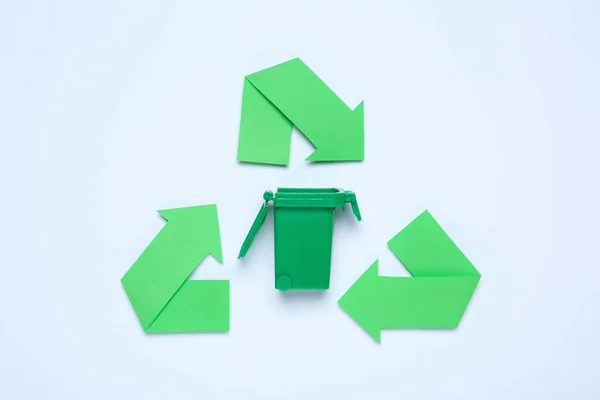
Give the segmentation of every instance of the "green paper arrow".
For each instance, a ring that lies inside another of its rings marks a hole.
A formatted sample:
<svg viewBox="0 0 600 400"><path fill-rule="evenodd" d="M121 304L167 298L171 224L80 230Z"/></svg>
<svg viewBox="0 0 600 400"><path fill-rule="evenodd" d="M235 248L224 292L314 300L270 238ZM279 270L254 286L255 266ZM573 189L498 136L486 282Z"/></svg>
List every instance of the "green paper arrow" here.
<svg viewBox="0 0 600 400"><path fill-rule="evenodd" d="M362 101L353 111L311 70L298 58L291 60L247 76L244 81L241 119L237 159L244 162L284 165L289 164L292 125L296 126L317 149L306 159L315 162L340 161L359 161L364 159L364 107Z"/></svg>
<svg viewBox="0 0 600 400"><path fill-rule="evenodd" d="M454 328L458 326L480 279L480 274L434 219L426 210L388 242L388 246L414 277L387 277L378 275L378 260L375 261L338 301L342 308L378 342L381 341L381 329L398 328Z"/></svg>
<svg viewBox="0 0 600 400"><path fill-rule="evenodd" d="M221 263L222 254L219 225L216 204L163 210L157 212L168 221L123 277L121 281L144 331L149 332L224 332L229 330L229 280L187 280L198 265L211 253Z"/></svg>

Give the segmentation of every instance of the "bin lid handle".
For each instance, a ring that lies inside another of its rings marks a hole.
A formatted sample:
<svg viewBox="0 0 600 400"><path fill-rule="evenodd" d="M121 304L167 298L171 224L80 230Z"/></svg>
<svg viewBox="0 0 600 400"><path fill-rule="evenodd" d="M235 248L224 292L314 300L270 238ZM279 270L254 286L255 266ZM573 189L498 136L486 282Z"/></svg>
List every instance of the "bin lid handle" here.
<svg viewBox="0 0 600 400"><path fill-rule="evenodd" d="M350 203L354 214L358 221L361 221L362 219L359 207L357 201L355 193L351 191L345 191L345 195L344 197L345 203Z"/></svg>
<svg viewBox="0 0 600 400"><path fill-rule="evenodd" d="M241 247L238 259L244 257L248 251L258 231L264 222L265 221L268 209L268 202L273 200L273 193L270 191L265 191L263 195L264 202L261 207L258 214L253 223Z"/></svg>

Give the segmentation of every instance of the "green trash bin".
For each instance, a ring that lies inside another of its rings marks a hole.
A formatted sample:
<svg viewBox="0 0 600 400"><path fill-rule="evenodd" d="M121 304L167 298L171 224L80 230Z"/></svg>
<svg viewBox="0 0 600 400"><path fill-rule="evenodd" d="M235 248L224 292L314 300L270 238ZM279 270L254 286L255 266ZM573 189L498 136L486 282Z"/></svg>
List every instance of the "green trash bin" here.
<svg viewBox="0 0 600 400"><path fill-rule="evenodd" d="M329 288L334 216L334 211L338 206L343 210L346 203L350 203L354 214L359 222L361 218L355 194L351 191L347 191L331 188L278 188L275 196L270 190L263 194L264 202L241 248L238 259L244 257L266 217L269 202L274 201L274 227L275 287L281 291L294 290L325 290Z"/></svg>

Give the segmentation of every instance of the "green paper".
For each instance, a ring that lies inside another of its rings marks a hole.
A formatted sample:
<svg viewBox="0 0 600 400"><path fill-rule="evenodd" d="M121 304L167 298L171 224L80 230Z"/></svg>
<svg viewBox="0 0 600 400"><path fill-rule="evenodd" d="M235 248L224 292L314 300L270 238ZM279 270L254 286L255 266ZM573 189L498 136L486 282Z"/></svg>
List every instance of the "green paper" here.
<svg viewBox="0 0 600 400"><path fill-rule="evenodd" d="M297 127L316 149L306 160L316 162L351 161L360 161L364 159L364 103L362 102L352 111L323 81L298 58L283 63L247 76L244 82L242 110L238 148L238 160L244 162L284 165L289 163L292 124Z"/></svg>
<svg viewBox="0 0 600 400"><path fill-rule="evenodd" d="M242 113L237 156L239 161L279 165L287 165L289 161L291 144L292 123L257 90L249 81L245 79L244 83L242 105Z"/></svg>
<svg viewBox="0 0 600 400"><path fill-rule="evenodd" d="M229 280L187 280L192 272L209 254L222 263L222 252L219 225L216 204L163 210L157 212L168 221L123 277L121 281L144 331L149 332L224 332L229 330Z"/></svg>
<svg viewBox="0 0 600 400"><path fill-rule="evenodd" d="M378 276L378 260L375 261L338 301L341 307L379 343L381 339L381 329L400 328L456 328L460 322L480 279L480 274L435 220L426 210L388 242L388 246L413 276L413 278Z"/></svg>

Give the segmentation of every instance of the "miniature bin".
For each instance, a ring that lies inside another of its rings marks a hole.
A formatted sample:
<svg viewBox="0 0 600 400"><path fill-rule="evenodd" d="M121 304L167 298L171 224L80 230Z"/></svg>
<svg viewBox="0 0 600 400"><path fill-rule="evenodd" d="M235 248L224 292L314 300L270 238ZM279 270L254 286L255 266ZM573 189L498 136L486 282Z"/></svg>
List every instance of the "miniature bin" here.
<svg viewBox="0 0 600 400"><path fill-rule="evenodd" d="M277 192L266 191L263 196L264 202L241 248L238 259L244 257L266 217L269 202L273 200L274 216L275 287L281 291L294 290L325 290L329 288L333 233L334 213L335 208L339 207L343 210L346 203L350 203L354 214L359 222L361 217L355 194L351 191L347 191L331 188L278 188Z"/></svg>

